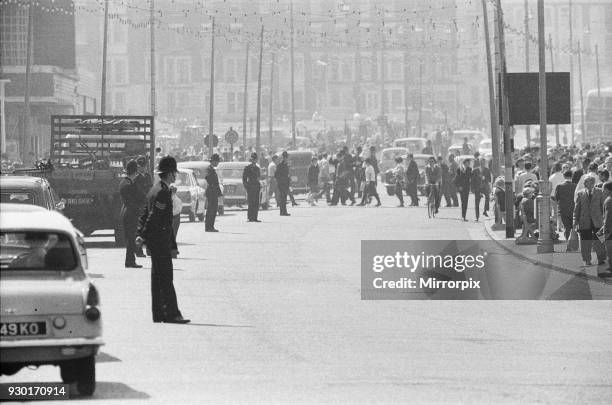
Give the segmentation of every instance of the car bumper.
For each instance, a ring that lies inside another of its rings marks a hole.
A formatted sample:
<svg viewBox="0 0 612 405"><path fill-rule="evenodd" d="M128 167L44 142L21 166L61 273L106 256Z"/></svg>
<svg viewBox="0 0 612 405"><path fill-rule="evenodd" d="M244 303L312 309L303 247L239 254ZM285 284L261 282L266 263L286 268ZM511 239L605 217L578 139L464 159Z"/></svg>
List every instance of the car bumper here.
<svg viewBox="0 0 612 405"><path fill-rule="evenodd" d="M226 195L225 194L223 204L227 206L236 205L243 205L247 203L247 199L246 195L234 195L230 196Z"/></svg>
<svg viewBox="0 0 612 405"><path fill-rule="evenodd" d="M0 344L1 363L7 363L41 364L86 357L97 353L100 346L104 345L102 338L67 338L69 339L28 340L2 341Z"/></svg>

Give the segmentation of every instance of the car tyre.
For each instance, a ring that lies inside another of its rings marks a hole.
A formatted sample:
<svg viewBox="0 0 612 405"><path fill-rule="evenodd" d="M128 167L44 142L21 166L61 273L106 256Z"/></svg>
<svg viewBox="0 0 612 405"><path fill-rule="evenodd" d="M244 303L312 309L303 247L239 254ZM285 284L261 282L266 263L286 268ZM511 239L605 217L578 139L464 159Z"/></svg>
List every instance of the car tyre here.
<svg viewBox="0 0 612 405"><path fill-rule="evenodd" d="M64 361L60 366L60 374L61 378L64 383L68 384L76 382L77 378L76 361Z"/></svg>
<svg viewBox="0 0 612 405"><path fill-rule="evenodd" d="M94 354L90 356L86 357L75 361L76 365L75 369L78 375L76 382L77 382L77 388L79 393L84 396L90 396L94 394L96 382L95 379L95 359Z"/></svg>

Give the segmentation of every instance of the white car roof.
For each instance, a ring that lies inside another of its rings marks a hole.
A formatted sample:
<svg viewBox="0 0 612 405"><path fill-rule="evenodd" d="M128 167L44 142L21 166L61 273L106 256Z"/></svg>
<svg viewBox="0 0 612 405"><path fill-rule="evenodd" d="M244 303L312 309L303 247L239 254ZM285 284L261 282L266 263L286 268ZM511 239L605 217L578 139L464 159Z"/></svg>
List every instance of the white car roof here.
<svg viewBox="0 0 612 405"><path fill-rule="evenodd" d="M76 235L76 231L71 222L64 216L58 212L46 210L38 211L1 210L0 215L0 228L4 231L8 230L31 231L60 231L71 234Z"/></svg>

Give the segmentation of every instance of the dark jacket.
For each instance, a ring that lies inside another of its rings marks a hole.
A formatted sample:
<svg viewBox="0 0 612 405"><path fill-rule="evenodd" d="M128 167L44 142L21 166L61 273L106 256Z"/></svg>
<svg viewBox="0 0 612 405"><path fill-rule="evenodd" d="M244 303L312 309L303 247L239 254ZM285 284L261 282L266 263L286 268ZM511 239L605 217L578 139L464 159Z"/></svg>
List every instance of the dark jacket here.
<svg viewBox="0 0 612 405"><path fill-rule="evenodd" d="M584 174L584 170L581 168L579 168L573 173L572 180L573 183L578 184L578 183L583 175Z"/></svg>
<svg viewBox="0 0 612 405"><path fill-rule="evenodd" d="M612 240L612 196L608 196L604 202L604 218L603 223L604 233L607 240Z"/></svg>
<svg viewBox="0 0 612 405"><path fill-rule="evenodd" d="M573 215L574 206L575 206L574 196L577 185L576 183L569 181L565 181L562 183L558 184L553 192L553 196L558 205L560 214L563 216L568 216Z"/></svg>
<svg viewBox="0 0 612 405"><path fill-rule="evenodd" d="M470 192L471 179L472 175L472 170L469 166L464 172L460 166L456 172L455 180L455 184L460 192Z"/></svg>
<svg viewBox="0 0 612 405"><path fill-rule="evenodd" d="M137 231L137 235L143 238L152 256L161 257L166 257L171 256L171 251L177 247L172 225L173 216L172 197L171 191L167 185L161 181L158 181L147 194L143 212L139 220L139 225Z"/></svg>
<svg viewBox="0 0 612 405"><path fill-rule="evenodd" d="M260 168L255 164L251 163L244 168L242 182L243 180L243 186L247 189L253 190L261 188L260 179Z"/></svg>
<svg viewBox="0 0 612 405"><path fill-rule="evenodd" d="M406 177L408 185L409 184L415 184L418 182L419 176L419 171L417 163L413 160L411 160L408 165L406 172Z"/></svg>
<svg viewBox="0 0 612 405"><path fill-rule="evenodd" d="M133 180L128 177L124 177L119 184L119 193L121 198L122 204L121 215L137 215L144 204L144 196L141 192L141 189L136 181L137 178Z"/></svg>
<svg viewBox="0 0 612 405"><path fill-rule="evenodd" d="M308 182L308 186L314 186L318 185L319 168L318 165L313 165L311 164L308 169L308 176L307 174Z"/></svg>
<svg viewBox="0 0 612 405"><path fill-rule="evenodd" d="M280 161L277 166L275 174L275 177L277 181L278 187L288 190L290 185L289 167L286 161Z"/></svg>
<svg viewBox="0 0 612 405"><path fill-rule="evenodd" d="M215 169L211 163L206 169L205 175L205 179L207 182L207 188L205 193L207 198L215 198L221 196L222 194L217 173Z"/></svg>
<svg viewBox="0 0 612 405"><path fill-rule="evenodd" d="M475 167L472 171L470 182L471 191L475 194L480 194L483 182L483 176L480 167Z"/></svg>

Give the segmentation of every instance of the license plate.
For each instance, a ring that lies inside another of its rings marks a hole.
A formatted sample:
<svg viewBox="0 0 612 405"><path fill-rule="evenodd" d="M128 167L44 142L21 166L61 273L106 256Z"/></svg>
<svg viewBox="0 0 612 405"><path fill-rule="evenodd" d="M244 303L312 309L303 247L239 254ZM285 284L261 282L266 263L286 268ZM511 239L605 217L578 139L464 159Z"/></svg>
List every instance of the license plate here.
<svg viewBox="0 0 612 405"><path fill-rule="evenodd" d="M66 201L66 205L74 206L79 205L90 205L94 203L94 198L92 197L79 197L75 198L67 198Z"/></svg>
<svg viewBox="0 0 612 405"><path fill-rule="evenodd" d="M0 323L0 336L37 336L46 335L46 322L16 322L12 323Z"/></svg>
<svg viewBox="0 0 612 405"><path fill-rule="evenodd" d="M224 188L226 193L234 193L236 190L236 186L234 185L225 185Z"/></svg>

